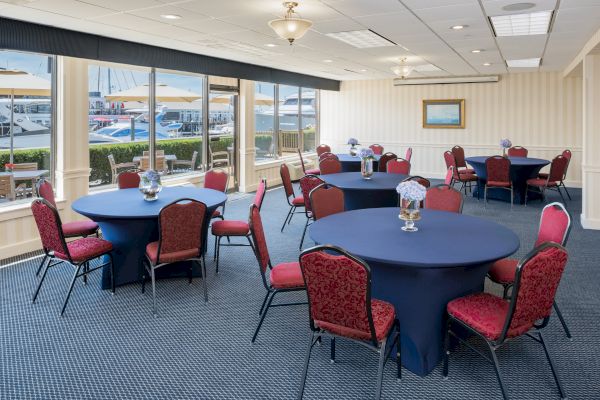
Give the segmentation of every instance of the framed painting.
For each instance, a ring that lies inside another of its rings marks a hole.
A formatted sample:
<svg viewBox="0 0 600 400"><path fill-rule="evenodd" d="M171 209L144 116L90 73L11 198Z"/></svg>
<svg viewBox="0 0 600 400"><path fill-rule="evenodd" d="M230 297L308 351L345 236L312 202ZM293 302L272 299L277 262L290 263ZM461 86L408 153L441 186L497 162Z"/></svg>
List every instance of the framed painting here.
<svg viewBox="0 0 600 400"><path fill-rule="evenodd" d="M465 128L465 99L450 99L448 100L423 100L423 128L455 128L460 129Z"/></svg>

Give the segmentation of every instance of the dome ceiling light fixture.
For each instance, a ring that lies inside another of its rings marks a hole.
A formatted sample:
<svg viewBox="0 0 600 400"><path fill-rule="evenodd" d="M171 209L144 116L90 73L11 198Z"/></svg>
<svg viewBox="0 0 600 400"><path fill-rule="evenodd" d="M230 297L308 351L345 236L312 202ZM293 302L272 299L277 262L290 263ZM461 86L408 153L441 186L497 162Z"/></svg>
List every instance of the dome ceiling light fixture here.
<svg viewBox="0 0 600 400"><path fill-rule="evenodd" d="M399 64L392 67L391 68L392 72L398 76L402 79L406 79L411 72L413 71L414 67L407 65L406 64L407 59L404 57L399 60Z"/></svg>
<svg viewBox="0 0 600 400"><path fill-rule="evenodd" d="M313 24L310 20L300 18L293 8L298 7L298 2L284 2L283 6L287 8L286 15L282 18L272 20L268 22L269 26L273 29L278 36L287 40L292 45L294 41L304 36L305 34Z"/></svg>

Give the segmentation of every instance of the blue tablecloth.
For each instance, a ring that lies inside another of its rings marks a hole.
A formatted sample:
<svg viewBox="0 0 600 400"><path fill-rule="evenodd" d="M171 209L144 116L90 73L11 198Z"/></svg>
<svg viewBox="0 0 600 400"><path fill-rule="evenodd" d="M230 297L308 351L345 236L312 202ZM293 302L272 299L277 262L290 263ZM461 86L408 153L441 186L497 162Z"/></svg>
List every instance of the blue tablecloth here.
<svg viewBox="0 0 600 400"><path fill-rule="evenodd" d="M115 279L116 285L138 282L144 270L143 263L146 245L150 242L158 239L158 215L162 207L176 200L183 198L189 198L206 203L207 209L204 237L206 241L208 227L212 213L217 207L225 203L227 198L224 193L210 189L205 189L189 187L166 187L159 193L159 199L153 202L144 201L142 195L138 189L124 189L85 196L76 200L72 205L73 210L93 220L99 224L104 238L113 243L114 248L113 255L115 266ZM156 271L158 277L180 275L185 273L185 268L174 267ZM110 287L110 272L107 267L103 269L102 286L105 290ZM194 275L201 276L200 268L194 267Z"/></svg>
<svg viewBox="0 0 600 400"><path fill-rule="evenodd" d="M510 172L515 196L514 203L524 203L527 179L535 178L543 167L549 164L550 161L543 159L523 157L509 157L511 164ZM483 199L484 189L484 183L487 179L487 172L485 162L488 156L478 156L474 157L469 157L465 159L468 164L472 166L481 184L476 186L479 193L479 197ZM510 202L510 192L502 189L494 189L490 188L488 191L488 198L498 199ZM529 192L529 198L537 198L540 196L533 192ZM476 197L477 192L473 193Z"/></svg>
<svg viewBox="0 0 600 400"><path fill-rule="evenodd" d="M347 154L336 154L338 157L342 166L342 172L360 172L361 166L361 157L354 157ZM379 155L374 155L373 167L375 171L378 169L378 161L381 156Z"/></svg>
<svg viewBox="0 0 600 400"><path fill-rule="evenodd" d="M363 179L360 172L345 172L345 173L321 175L321 179L344 190L345 204L345 210L351 210L368 208L391 207L398 205L398 195L396 191L397 185L403 180L409 176L407 175L375 172L370 180Z"/></svg>
<svg viewBox="0 0 600 400"><path fill-rule="evenodd" d="M309 235L315 243L336 245L365 260L371 266L373 297L393 303L401 325L403 365L420 376L428 374L442 358L446 304L452 299L482 290L485 277L491 262L509 256L518 250L520 244L518 236L506 227L485 219L459 214L430 210L422 210L422 219L416 222L418 232L410 233L400 230L405 222L398 219L399 209L395 207L358 210L332 215L319 220L311 225Z"/></svg>

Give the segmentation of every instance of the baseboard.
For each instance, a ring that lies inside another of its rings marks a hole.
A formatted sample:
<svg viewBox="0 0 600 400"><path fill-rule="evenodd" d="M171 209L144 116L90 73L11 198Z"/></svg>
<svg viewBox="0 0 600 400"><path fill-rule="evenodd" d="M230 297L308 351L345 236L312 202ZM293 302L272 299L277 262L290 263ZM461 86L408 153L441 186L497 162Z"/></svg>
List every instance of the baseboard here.
<svg viewBox="0 0 600 400"><path fill-rule="evenodd" d="M597 219L587 218L582 214L581 213L580 220L581 224L584 229L600 230L600 219Z"/></svg>
<svg viewBox="0 0 600 400"><path fill-rule="evenodd" d="M38 237L33 239L0 247L0 254L2 254L2 258L6 259L41 249L41 243Z"/></svg>

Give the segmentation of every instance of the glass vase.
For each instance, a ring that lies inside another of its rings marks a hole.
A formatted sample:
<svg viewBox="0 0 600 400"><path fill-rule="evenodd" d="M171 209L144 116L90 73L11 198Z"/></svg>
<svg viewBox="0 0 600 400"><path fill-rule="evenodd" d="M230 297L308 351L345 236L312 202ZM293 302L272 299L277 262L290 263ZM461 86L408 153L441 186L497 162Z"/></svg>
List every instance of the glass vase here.
<svg viewBox="0 0 600 400"><path fill-rule="evenodd" d="M505 158L509 157L507 155L507 149L505 148L503 148L503 152L502 156Z"/></svg>
<svg viewBox="0 0 600 400"><path fill-rule="evenodd" d="M157 172L153 171L148 171L139 174L140 178L139 190L144 196L144 201L156 201L158 198L158 194L162 189L161 181L160 176Z"/></svg>
<svg viewBox="0 0 600 400"><path fill-rule="evenodd" d="M370 180L374 172L373 169L373 158L371 157L366 157L361 159L361 174L363 178L363 179Z"/></svg>
<svg viewBox="0 0 600 400"><path fill-rule="evenodd" d="M420 220L420 201L407 199L400 197L400 210L399 219L404 220L405 224L401 229L407 232L415 232L419 230L415 225L415 221Z"/></svg>
<svg viewBox="0 0 600 400"><path fill-rule="evenodd" d="M349 152L352 157L356 157L358 153L358 149L357 149L356 145L351 145Z"/></svg>

